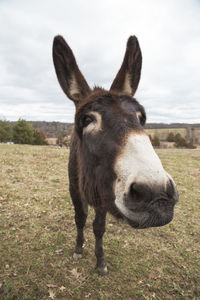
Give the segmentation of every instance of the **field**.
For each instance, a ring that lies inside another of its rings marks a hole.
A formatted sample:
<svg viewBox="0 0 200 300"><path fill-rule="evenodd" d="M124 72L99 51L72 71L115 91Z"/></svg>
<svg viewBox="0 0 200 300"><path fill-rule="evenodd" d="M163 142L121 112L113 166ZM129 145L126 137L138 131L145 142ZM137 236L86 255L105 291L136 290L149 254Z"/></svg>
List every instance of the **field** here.
<svg viewBox="0 0 200 300"><path fill-rule="evenodd" d="M172 223L163 227L143 230L134 230L110 216L107 219L107 231L104 237L104 248L109 270L109 275L100 277L95 269L94 238L92 231L93 210L90 211L85 233L86 241L82 260L76 261L72 259L76 232L73 217L74 213L68 191L67 167L68 149L46 146L0 145L0 212L0 299L6 300L61 299L83 300L112 299L116 300L143 299L200 299L200 150L158 149L158 153L166 169L174 178L177 184L180 196L180 200L175 209L175 217Z"/></svg>

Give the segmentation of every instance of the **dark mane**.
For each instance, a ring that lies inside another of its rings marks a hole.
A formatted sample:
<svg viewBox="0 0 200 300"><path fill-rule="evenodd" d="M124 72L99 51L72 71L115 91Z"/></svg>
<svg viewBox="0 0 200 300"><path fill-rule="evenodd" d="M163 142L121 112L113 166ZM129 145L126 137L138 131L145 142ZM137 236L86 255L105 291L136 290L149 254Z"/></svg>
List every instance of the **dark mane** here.
<svg viewBox="0 0 200 300"><path fill-rule="evenodd" d="M95 85L93 89L93 91L106 91L104 88L97 85Z"/></svg>

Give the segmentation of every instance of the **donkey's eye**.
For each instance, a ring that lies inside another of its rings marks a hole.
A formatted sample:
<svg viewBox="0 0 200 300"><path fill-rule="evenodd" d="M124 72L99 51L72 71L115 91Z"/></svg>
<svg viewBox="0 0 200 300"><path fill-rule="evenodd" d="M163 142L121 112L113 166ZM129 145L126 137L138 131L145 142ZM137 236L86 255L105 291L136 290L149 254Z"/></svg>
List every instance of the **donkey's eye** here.
<svg viewBox="0 0 200 300"><path fill-rule="evenodd" d="M82 125L83 127L87 127L90 123L94 121L94 117L89 115L85 115L82 120Z"/></svg>
<svg viewBox="0 0 200 300"><path fill-rule="evenodd" d="M138 111L137 110L136 115L141 125L144 126L144 125L146 121L146 114L144 113L142 113Z"/></svg>

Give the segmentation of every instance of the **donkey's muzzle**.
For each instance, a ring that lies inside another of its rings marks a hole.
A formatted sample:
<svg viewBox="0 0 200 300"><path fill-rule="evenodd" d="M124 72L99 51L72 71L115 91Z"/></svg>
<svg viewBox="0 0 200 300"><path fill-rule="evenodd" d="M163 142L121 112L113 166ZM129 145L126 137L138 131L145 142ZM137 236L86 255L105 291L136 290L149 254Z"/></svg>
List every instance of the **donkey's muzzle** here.
<svg viewBox="0 0 200 300"><path fill-rule="evenodd" d="M173 218L174 211L174 207L178 200L178 193L174 183L170 178L164 188L159 186L150 187L144 184L134 182L130 186L128 194L124 198L124 203L128 210L136 214L141 215L141 218L130 220L129 218L128 222L132 227L137 228L145 228L149 227L162 226L168 224Z"/></svg>

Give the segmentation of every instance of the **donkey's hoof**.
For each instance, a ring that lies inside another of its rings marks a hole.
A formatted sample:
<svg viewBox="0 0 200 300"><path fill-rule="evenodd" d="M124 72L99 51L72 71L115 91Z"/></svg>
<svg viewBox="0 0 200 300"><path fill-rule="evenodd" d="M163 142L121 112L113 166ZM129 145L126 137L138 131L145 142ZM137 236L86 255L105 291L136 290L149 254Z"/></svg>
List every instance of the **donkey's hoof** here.
<svg viewBox="0 0 200 300"><path fill-rule="evenodd" d="M77 260L81 259L82 258L82 254L78 253L74 253L73 256L74 259Z"/></svg>
<svg viewBox="0 0 200 300"><path fill-rule="evenodd" d="M103 276L108 274L108 270L106 265L104 266L98 267L98 273Z"/></svg>

